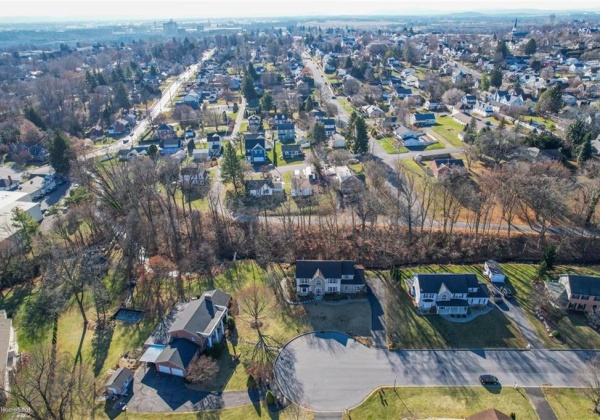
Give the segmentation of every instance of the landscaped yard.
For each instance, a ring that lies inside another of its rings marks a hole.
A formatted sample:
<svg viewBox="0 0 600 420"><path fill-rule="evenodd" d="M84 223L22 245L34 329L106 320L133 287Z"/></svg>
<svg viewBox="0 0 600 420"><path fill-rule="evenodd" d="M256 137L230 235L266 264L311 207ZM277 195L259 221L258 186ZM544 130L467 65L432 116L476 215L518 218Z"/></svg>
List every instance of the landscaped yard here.
<svg viewBox="0 0 600 420"><path fill-rule="evenodd" d="M508 415L514 412L518 420L534 420L538 418L523 391L518 391L511 388L458 387L454 388L446 387L397 387L396 389L390 388L383 388L375 392L370 396L358 407L350 410L349 415L345 415L343 419L374 419L372 420L399 418L462 418L490 408L496 408Z"/></svg>
<svg viewBox="0 0 600 420"><path fill-rule="evenodd" d="M314 414L310 411L301 408L297 406L290 406L283 410L275 413L269 412L265 404L250 404L240 407L213 411L184 413L141 413L127 412L127 418L133 420L215 420L219 419L226 420L242 420L265 419L272 419L277 418L283 420L291 419L298 420L310 420L314 419Z"/></svg>
<svg viewBox="0 0 600 420"><path fill-rule="evenodd" d="M565 388L542 388L546 399L552 408L557 417L561 420L579 419L578 420L598 419L599 415L590 411L593 407L593 403L586 397L581 389Z"/></svg>
<svg viewBox="0 0 600 420"><path fill-rule="evenodd" d="M463 126L449 116L441 116L436 118L436 125L432 127L432 131L444 140L450 144L455 147L462 147L462 141L458 138L458 134L463 130Z"/></svg>
<svg viewBox="0 0 600 420"><path fill-rule="evenodd" d="M443 144L438 142L430 145L425 148L425 151L434 150L444 149L445 148Z"/></svg>
<svg viewBox="0 0 600 420"><path fill-rule="evenodd" d="M385 137L381 139L377 139L377 141L388 154L394 154L407 153L408 149L402 146L400 146L397 140L391 137Z"/></svg>
<svg viewBox="0 0 600 420"><path fill-rule="evenodd" d="M275 153L277 156L277 166L285 166L291 164L296 164L300 163L304 161L304 155L301 156L295 159L285 160L283 159L282 154L282 144L280 141L276 141L275 144L274 150L267 153ZM272 154L271 157L271 161L275 161Z"/></svg>

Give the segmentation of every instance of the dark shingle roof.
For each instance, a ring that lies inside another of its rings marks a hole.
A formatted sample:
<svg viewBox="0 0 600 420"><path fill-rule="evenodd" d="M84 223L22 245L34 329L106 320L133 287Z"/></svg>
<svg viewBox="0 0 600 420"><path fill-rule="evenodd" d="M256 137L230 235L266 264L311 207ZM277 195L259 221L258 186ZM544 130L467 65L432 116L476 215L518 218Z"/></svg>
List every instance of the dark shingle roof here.
<svg viewBox="0 0 600 420"><path fill-rule="evenodd" d="M282 145L281 147L282 153L298 151L300 151L300 146L298 145Z"/></svg>
<svg viewBox="0 0 600 420"><path fill-rule="evenodd" d="M155 363L168 362L175 366L184 370L186 369L196 353L198 349L197 345L185 339L177 339L166 347L156 359Z"/></svg>
<svg viewBox="0 0 600 420"><path fill-rule="evenodd" d="M462 159L451 159L447 158L449 159L435 159L434 161L434 165L438 168L439 168L443 166L447 166L464 167L464 163Z"/></svg>
<svg viewBox="0 0 600 420"><path fill-rule="evenodd" d="M318 260L298 260L296 263L296 278L312 278L319 269L325 278L340 278L344 275L351 275L355 274L355 266L353 261L345 260L332 260L328 261Z"/></svg>
<svg viewBox="0 0 600 420"><path fill-rule="evenodd" d="M415 120L418 121L424 121L428 120L435 119L435 115L431 113L415 113L414 116Z"/></svg>
<svg viewBox="0 0 600 420"><path fill-rule="evenodd" d="M590 276L578 275L568 274L570 275L566 275L570 288L572 294L579 295L596 296L600 296L600 277L594 277Z"/></svg>
<svg viewBox="0 0 600 420"><path fill-rule="evenodd" d="M263 187L265 184L269 186L269 188L273 189L274 185L271 179L263 179L261 180L247 180L245 183L245 188L248 190L257 190Z"/></svg>
<svg viewBox="0 0 600 420"><path fill-rule="evenodd" d="M169 332L184 330L192 334L197 334L200 332L210 332L214 323L220 316L223 311L216 306L226 307L229 300L230 296L223 292L216 290L208 291L201 299L191 301L181 313L177 317L175 321L169 329ZM206 295L213 296L210 300L206 299Z"/></svg>
<svg viewBox="0 0 600 420"><path fill-rule="evenodd" d="M109 386L114 387L119 390L122 388L126 381L132 378L134 374L132 370L125 368L119 368L113 373L105 385L107 387Z"/></svg>
<svg viewBox="0 0 600 420"><path fill-rule="evenodd" d="M295 127L294 123L279 123L277 126L278 131L283 130L294 130Z"/></svg>
<svg viewBox="0 0 600 420"><path fill-rule="evenodd" d="M480 287L475 274L464 274L442 273L440 274L415 274L415 277L418 278L421 292L426 293L438 293L443 283L451 293L468 293L468 288Z"/></svg>

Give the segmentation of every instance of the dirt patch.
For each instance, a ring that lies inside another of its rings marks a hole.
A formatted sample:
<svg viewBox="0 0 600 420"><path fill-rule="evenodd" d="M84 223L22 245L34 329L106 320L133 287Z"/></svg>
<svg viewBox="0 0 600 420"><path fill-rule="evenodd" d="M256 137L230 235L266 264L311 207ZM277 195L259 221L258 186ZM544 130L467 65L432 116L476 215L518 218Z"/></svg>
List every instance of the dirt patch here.
<svg viewBox="0 0 600 420"><path fill-rule="evenodd" d="M369 336L371 328L371 310L368 302L363 301L359 302L352 302L344 304L334 305L330 305L320 302L308 304L304 305L305 310L310 324L315 331L326 330L334 330L342 332L350 333L361 336Z"/></svg>

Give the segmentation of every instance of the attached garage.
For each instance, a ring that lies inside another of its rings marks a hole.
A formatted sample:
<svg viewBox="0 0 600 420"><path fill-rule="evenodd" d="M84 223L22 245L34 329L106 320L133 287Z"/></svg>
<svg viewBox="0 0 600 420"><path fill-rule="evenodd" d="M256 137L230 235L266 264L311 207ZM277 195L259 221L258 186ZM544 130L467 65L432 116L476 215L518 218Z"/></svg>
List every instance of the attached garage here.
<svg viewBox="0 0 600 420"><path fill-rule="evenodd" d="M158 372L180 377L184 377L187 367L196 357L198 350L198 346L195 344L185 339L177 339L166 346L154 362Z"/></svg>

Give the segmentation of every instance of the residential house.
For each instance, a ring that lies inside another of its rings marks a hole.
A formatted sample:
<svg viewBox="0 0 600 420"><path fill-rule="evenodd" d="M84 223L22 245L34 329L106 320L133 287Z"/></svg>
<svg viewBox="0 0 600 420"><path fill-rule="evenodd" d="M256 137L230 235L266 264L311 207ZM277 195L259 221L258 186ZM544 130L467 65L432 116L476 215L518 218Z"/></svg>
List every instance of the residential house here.
<svg viewBox="0 0 600 420"><path fill-rule="evenodd" d="M400 86L396 88L395 92L397 97L403 99L412 95L413 94L411 89L409 88L405 88Z"/></svg>
<svg viewBox="0 0 600 420"><path fill-rule="evenodd" d="M526 151L527 155L534 161L538 162L561 161L563 157L562 153L560 148L556 149L540 149L536 147L529 147Z"/></svg>
<svg viewBox="0 0 600 420"><path fill-rule="evenodd" d="M321 123L322 122L324 126L325 130L325 134L328 138L334 135L336 131L336 125L335 120L331 118L326 118L328 119L322 119Z"/></svg>
<svg viewBox="0 0 600 420"><path fill-rule="evenodd" d="M6 311L2 309L0 312L0 391L9 389L9 374L12 370L16 369L19 356L20 356L17 340L16 332L12 324L12 319L8 317Z"/></svg>
<svg viewBox="0 0 600 420"><path fill-rule="evenodd" d="M464 420L511 420L511 417L493 408L491 408L486 410L479 412L469 416Z"/></svg>
<svg viewBox="0 0 600 420"><path fill-rule="evenodd" d="M277 125L277 133L279 141L284 142L295 142L295 123L281 123Z"/></svg>
<svg viewBox="0 0 600 420"><path fill-rule="evenodd" d="M395 136L405 147L410 148L420 148L422 149L437 142L431 139L423 133L410 130L403 126L398 126L394 131Z"/></svg>
<svg viewBox="0 0 600 420"><path fill-rule="evenodd" d="M256 133L261 130L262 121L260 116L256 114L248 116L248 131L251 133Z"/></svg>
<svg viewBox="0 0 600 420"><path fill-rule="evenodd" d="M462 97L461 102L467 106L471 108L475 105L477 101L477 97L475 95L467 94Z"/></svg>
<svg viewBox="0 0 600 420"><path fill-rule="evenodd" d="M39 144L29 147L28 146L28 151L31 156L31 161L34 162L40 162L44 163L48 161L50 155L48 151L44 147Z"/></svg>
<svg viewBox="0 0 600 420"><path fill-rule="evenodd" d="M160 154L163 155L171 155L177 153L182 147L182 139L175 137L173 138L166 138L161 141L161 145Z"/></svg>
<svg viewBox="0 0 600 420"><path fill-rule="evenodd" d="M444 159L435 159L431 161L429 167L434 177L439 179L440 178L451 173L465 173L466 169L464 163L462 159L456 159L446 158Z"/></svg>
<svg viewBox="0 0 600 420"><path fill-rule="evenodd" d="M546 289L549 290L549 283L555 286L560 292L558 298L556 294L551 294L555 303L559 301L564 309L593 313L597 312L600 305L600 277L570 274L561 274L557 282L546 282Z"/></svg>
<svg viewBox="0 0 600 420"><path fill-rule="evenodd" d="M117 156L119 161L129 161L138 157L146 156L148 155L147 151L149 146L137 146L130 149L121 149L117 152Z"/></svg>
<svg viewBox="0 0 600 420"><path fill-rule="evenodd" d="M121 118L117 120L109 127L109 134L112 135L117 135L127 133L130 131L130 125L128 121L125 119Z"/></svg>
<svg viewBox="0 0 600 420"><path fill-rule="evenodd" d="M334 168L335 179L338 181L341 194L349 194L360 190L364 185L354 174L347 166L340 166Z"/></svg>
<svg viewBox="0 0 600 420"><path fill-rule="evenodd" d="M311 293L318 297L328 293L359 293L365 291L365 284L364 267L357 265L352 261L344 260L298 260L296 263L296 277L297 295L304 296L311 294Z"/></svg>
<svg viewBox="0 0 600 420"><path fill-rule="evenodd" d="M120 367L114 372L105 384L105 391L107 395L112 396L122 396L127 395L127 393L129 386L133 381L134 373L132 370L126 368Z"/></svg>
<svg viewBox="0 0 600 420"><path fill-rule="evenodd" d="M331 136L330 143L332 148L345 148L346 144L346 140L344 136L338 133L335 133L335 134Z"/></svg>
<svg viewBox="0 0 600 420"><path fill-rule="evenodd" d="M477 101L473 108L473 114L476 114L486 118L489 117L493 116L494 110L492 105L488 103L481 101Z"/></svg>
<svg viewBox="0 0 600 420"><path fill-rule="evenodd" d="M422 311L433 312L437 314L467 314L470 308L474 306L484 306L488 304L489 298L487 291L483 285L479 283L475 274L455 274L451 273L435 274L420 274L414 274L412 279L407 281L411 295L414 299L416 305Z"/></svg>
<svg viewBox="0 0 600 420"><path fill-rule="evenodd" d="M212 290L207 292L200 298L176 306L173 310L157 327L153 334L145 343L145 351L139 361L154 364L158 372L184 377L189 364L195 360L199 352L211 347L223 339L225 330L225 323L229 315L229 310L231 303L231 296L219 290Z"/></svg>
<svg viewBox="0 0 600 420"><path fill-rule="evenodd" d="M431 113L414 113L411 117L411 123L415 126L417 127L433 125L435 124L435 114Z"/></svg>
<svg viewBox="0 0 600 420"><path fill-rule="evenodd" d="M158 138L161 142L161 143L166 140L172 140L176 138L177 138L177 133L173 128L173 127L167 124L163 123L164 124L160 124L157 128L156 131Z"/></svg>
<svg viewBox="0 0 600 420"><path fill-rule="evenodd" d="M221 136L215 133L211 135L207 136L207 142L209 151L209 155L212 157L216 157L220 156L222 149L222 140Z"/></svg>
<svg viewBox="0 0 600 420"><path fill-rule="evenodd" d="M300 145L282 145L281 148L282 154L282 158L287 161L287 160L291 160L298 159L302 157L303 157L303 153L300 149Z"/></svg>
<svg viewBox="0 0 600 420"><path fill-rule="evenodd" d="M192 158L194 162L199 163L203 163L207 162L211 160L210 154L210 150L208 149L194 149L192 152Z"/></svg>
<svg viewBox="0 0 600 420"><path fill-rule="evenodd" d="M247 135L244 141L245 147L245 157L247 161L253 164L261 164L267 162L267 156L265 146L265 138L259 135L257 136L249 136Z"/></svg>
<svg viewBox="0 0 600 420"><path fill-rule="evenodd" d="M277 125L290 122L286 114L275 114L273 117L273 126L275 126L276 128Z"/></svg>
<svg viewBox="0 0 600 420"><path fill-rule="evenodd" d="M249 180L245 182L245 189L248 194L255 197L272 196L276 193L283 191L283 182L279 180L274 180L270 178L265 179L257 180Z"/></svg>
<svg viewBox="0 0 600 420"><path fill-rule="evenodd" d="M429 111L439 111L441 108L442 107L440 103L427 100L425 103L425 109L427 109Z"/></svg>
<svg viewBox="0 0 600 420"><path fill-rule="evenodd" d="M19 184L19 182L12 179L10 175L6 177L8 178L0 179L0 191L12 191L18 188Z"/></svg>
<svg viewBox="0 0 600 420"><path fill-rule="evenodd" d="M189 166L180 168L179 180L181 184L183 189L190 189L196 186L200 185L204 185L207 175L207 171L202 167L197 165L195 166Z"/></svg>
<svg viewBox="0 0 600 420"><path fill-rule="evenodd" d="M370 118L376 119L377 118L382 118L385 116L385 112L378 107L373 105L367 105L362 107L362 108L366 115Z"/></svg>
<svg viewBox="0 0 600 420"><path fill-rule="evenodd" d="M313 109L308 113L309 115L309 117L313 118L318 121L320 121L326 118L326 113L323 111L319 109Z"/></svg>
<svg viewBox="0 0 600 420"><path fill-rule="evenodd" d="M313 189L311 184L308 178L302 174L301 174L299 170L296 170L292 178L291 183L291 196L294 197L305 196L309 196L313 194Z"/></svg>

